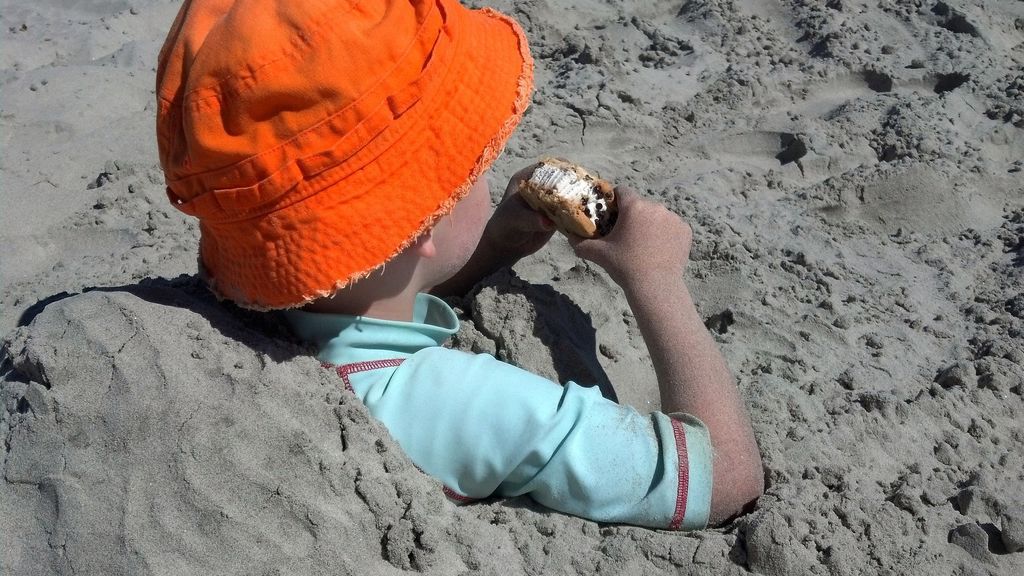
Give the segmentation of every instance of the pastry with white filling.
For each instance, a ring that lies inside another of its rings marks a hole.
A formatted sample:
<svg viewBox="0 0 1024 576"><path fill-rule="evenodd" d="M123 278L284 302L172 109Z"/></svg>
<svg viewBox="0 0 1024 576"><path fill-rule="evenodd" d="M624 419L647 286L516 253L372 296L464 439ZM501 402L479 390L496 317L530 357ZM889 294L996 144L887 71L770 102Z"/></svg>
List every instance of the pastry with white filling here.
<svg viewBox="0 0 1024 576"><path fill-rule="evenodd" d="M541 212L553 221L563 234L589 238L604 236L610 231L617 217L617 206L613 186L608 182L595 177L579 166L559 159L545 157L537 166L530 177L520 183L519 193L533 209Z"/></svg>

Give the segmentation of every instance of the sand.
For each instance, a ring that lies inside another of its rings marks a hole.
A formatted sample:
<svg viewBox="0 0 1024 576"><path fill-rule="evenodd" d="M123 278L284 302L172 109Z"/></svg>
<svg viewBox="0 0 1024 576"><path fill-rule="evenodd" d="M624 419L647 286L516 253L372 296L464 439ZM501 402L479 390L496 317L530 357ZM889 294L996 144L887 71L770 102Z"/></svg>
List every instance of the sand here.
<svg viewBox="0 0 1024 576"><path fill-rule="evenodd" d="M1024 574L1024 239L1024 2L867 2L852 0L495 2L523 22L537 59L537 93L522 126L489 176L496 194L515 170L542 155L565 156L664 203L691 222L696 237L687 277L702 313L737 377L764 455L767 492L754 511L724 528L684 534L597 523L549 512L522 498L455 507L305 349L265 317L218 304L196 279L197 226L167 204L152 135L155 56L178 4L142 0L79 3L3 1L0 11L0 140L0 332L4 337L0 409L0 573L5 574L561 574ZM563 238L454 301L464 323L453 346L491 354L557 380L596 381L641 410L657 410L654 370L622 294L603 272L575 258Z"/></svg>

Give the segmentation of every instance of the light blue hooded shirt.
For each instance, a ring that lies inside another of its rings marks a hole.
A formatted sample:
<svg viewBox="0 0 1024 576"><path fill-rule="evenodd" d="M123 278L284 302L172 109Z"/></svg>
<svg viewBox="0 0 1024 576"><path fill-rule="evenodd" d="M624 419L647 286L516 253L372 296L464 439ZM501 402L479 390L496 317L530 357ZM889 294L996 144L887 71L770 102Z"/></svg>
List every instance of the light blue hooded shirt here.
<svg viewBox="0 0 1024 576"><path fill-rule="evenodd" d="M299 337L317 345L319 360L332 365L339 375L339 385L350 389L384 425L417 467L443 482L447 496L461 502L493 496L529 496L548 508L594 520L670 529L699 529L707 526L712 488L712 454L708 430L698 419L686 414L642 413L604 398L596 387L584 387L570 381L563 386L485 354L473 354L445 348L441 345L459 329L458 317L448 305L434 296L419 294L411 323L295 310L282 312Z"/></svg>

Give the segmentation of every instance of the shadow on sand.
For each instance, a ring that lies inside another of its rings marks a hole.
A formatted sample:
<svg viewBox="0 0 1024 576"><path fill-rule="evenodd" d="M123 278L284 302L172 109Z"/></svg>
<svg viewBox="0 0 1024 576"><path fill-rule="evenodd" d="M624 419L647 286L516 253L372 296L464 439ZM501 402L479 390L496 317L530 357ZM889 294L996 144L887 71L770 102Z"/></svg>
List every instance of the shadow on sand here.
<svg viewBox="0 0 1024 576"><path fill-rule="evenodd" d="M531 284L521 279L510 270L499 272L484 280L465 298L451 300L457 305L468 306L470 299L484 287L491 286L502 296L521 295L533 306L533 334L549 351L553 366L561 382L572 380L584 386L597 386L605 397L617 402L617 396L607 375L596 357L596 332L589 316L570 299L548 285ZM300 354L316 354L298 341L278 315L242 309L227 301L218 301L198 276L182 275L174 278L147 278L136 284L107 287L88 287L81 292L124 292L156 305L186 309L202 316L221 334L279 362L288 360ZM20 316L17 326L28 326L47 306L77 295L69 292L61 292L38 301L24 310Z"/></svg>

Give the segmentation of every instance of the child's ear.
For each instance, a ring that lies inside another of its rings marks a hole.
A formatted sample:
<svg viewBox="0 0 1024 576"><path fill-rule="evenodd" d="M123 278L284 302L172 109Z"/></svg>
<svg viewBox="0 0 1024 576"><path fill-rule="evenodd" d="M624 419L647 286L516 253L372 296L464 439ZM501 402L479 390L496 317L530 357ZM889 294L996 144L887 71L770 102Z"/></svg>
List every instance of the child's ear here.
<svg viewBox="0 0 1024 576"><path fill-rule="evenodd" d="M436 245L433 241L432 235L432 231L428 231L421 235L413 245L412 248L415 253L422 258L434 258L437 254L437 249Z"/></svg>

